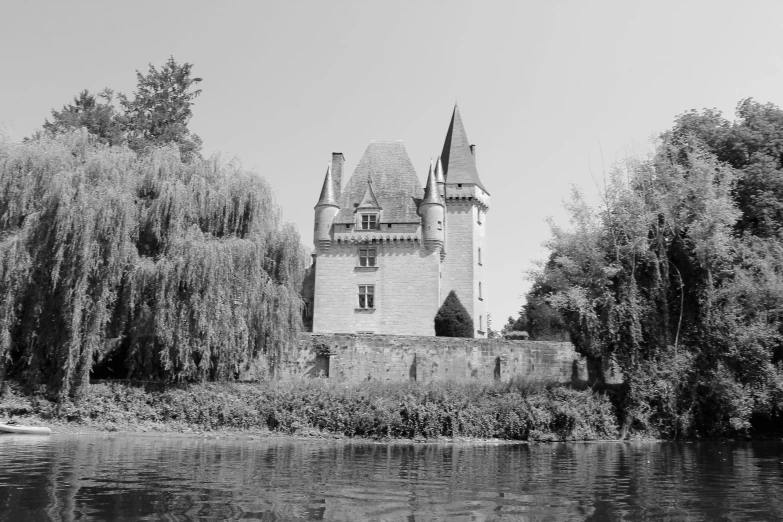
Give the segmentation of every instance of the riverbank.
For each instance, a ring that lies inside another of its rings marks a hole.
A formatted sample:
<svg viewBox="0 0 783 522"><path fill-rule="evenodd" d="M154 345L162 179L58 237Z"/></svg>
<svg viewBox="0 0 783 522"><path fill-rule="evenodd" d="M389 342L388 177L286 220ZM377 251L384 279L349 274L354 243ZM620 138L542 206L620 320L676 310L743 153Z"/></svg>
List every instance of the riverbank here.
<svg viewBox="0 0 783 522"><path fill-rule="evenodd" d="M544 441L567 440L613 440L618 438L617 416L607 397L590 391L538 385L499 384L490 386L454 383L435 383L431 384L370 382L347 386L320 379L306 381L250 383L196 384L162 388L124 383L95 383L76 401L60 405L48 399L43 391L31 392L12 382L0 401L0 422L12 418L20 423L44 424L61 433L174 433L189 436L265 437L279 436L429 441L452 440Z"/></svg>

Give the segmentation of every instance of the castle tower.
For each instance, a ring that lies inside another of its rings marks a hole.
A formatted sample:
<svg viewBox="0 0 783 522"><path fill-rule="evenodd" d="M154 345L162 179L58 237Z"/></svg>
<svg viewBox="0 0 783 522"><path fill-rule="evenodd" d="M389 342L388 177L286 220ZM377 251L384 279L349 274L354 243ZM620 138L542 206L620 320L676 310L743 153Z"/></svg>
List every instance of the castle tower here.
<svg viewBox="0 0 783 522"><path fill-rule="evenodd" d="M314 243L317 249L328 249L332 240L332 228L334 219L340 208L337 202L336 192L332 174L332 166L330 162L327 168L323 186L318 202L315 207L314 234Z"/></svg>
<svg viewBox="0 0 783 522"><path fill-rule="evenodd" d="M476 166L475 147L469 143L457 105L455 106L440 158L444 177L445 227L445 256L442 263L441 304L452 288L473 319L475 337L486 337L487 321L486 290L483 279L483 263L486 258L485 241L486 219L490 198L479 177Z"/></svg>
<svg viewBox="0 0 783 522"><path fill-rule="evenodd" d="M424 246L431 250L442 248L444 237L444 223L445 212L444 205L439 194L432 163L431 162L424 197L419 206L419 213L422 218L422 238Z"/></svg>

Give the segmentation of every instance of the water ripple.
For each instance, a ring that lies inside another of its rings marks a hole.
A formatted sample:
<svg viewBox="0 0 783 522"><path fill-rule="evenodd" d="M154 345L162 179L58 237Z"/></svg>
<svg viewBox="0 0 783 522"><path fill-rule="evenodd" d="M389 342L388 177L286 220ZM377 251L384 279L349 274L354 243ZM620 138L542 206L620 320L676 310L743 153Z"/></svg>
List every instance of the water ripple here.
<svg viewBox="0 0 783 522"><path fill-rule="evenodd" d="M669 443L497 445L465 445L363 444L324 442L236 441L122 436L57 436L45 437L0 436L0 517L4 520L398 520L572 520L587 521L616 520L783 520L783 446L780 442L675 444Z"/></svg>

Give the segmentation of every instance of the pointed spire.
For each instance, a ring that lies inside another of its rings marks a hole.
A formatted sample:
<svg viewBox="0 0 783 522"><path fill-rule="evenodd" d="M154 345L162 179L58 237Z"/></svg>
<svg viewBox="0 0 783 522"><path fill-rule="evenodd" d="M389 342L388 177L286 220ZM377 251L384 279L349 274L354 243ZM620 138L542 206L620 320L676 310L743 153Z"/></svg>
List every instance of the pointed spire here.
<svg viewBox="0 0 783 522"><path fill-rule="evenodd" d="M326 174L319 200L316 206L328 205L332 206L339 207L337 203L334 186L332 175L331 161L328 165Z"/></svg>
<svg viewBox="0 0 783 522"><path fill-rule="evenodd" d="M461 118L458 107L456 103L441 155L444 169L444 173L449 184L459 183L474 184L486 191L479 178L474 155L471 153L470 146Z"/></svg>
<svg viewBox="0 0 783 522"><path fill-rule="evenodd" d="M443 205L437 188L437 184L433 167L431 160L427 183L423 200L422 199L421 205L430 204L434 204Z"/></svg>
<svg viewBox="0 0 783 522"><path fill-rule="evenodd" d="M379 203L375 195L374 190L372 186L372 180L368 178L367 188L363 197L357 208L363 208L380 209L382 208Z"/></svg>
<svg viewBox="0 0 783 522"><path fill-rule="evenodd" d="M437 183L445 183L445 179L442 162L440 156L438 156L435 168L435 178Z"/></svg>

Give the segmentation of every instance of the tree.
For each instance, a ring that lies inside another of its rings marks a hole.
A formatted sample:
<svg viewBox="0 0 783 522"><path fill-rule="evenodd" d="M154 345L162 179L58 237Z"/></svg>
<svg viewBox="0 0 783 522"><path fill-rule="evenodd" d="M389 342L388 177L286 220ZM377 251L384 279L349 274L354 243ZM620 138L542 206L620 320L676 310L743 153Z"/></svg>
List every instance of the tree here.
<svg viewBox="0 0 783 522"><path fill-rule="evenodd" d="M128 140L130 148L138 152L167 143L176 143L185 162L200 157L201 140L197 135L191 134L187 126L192 116L192 104L202 91L190 89L201 82L202 78L193 78L191 74L192 64L179 64L171 56L159 71L151 63L146 76L137 71L137 88L132 101L123 95L120 99L128 132Z"/></svg>
<svg viewBox="0 0 783 522"><path fill-rule="evenodd" d="M566 325L560 313L549 304L547 296L551 290L547 285L535 284L526 297L526 302L520 314L520 318L514 326L513 330L524 330L528 332L532 340L549 341L569 341L569 334Z"/></svg>
<svg viewBox="0 0 783 522"><path fill-rule="evenodd" d="M703 143L666 133L650 158L616 168L608 181L600 209L592 209L576 190L567 208L572 223L569 229L550 224L553 238L547 243L552 255L535 278L541 297L561 316L578 351L601 362L614 361L621 370L624 391L618 403L626 430L637 429L659 436L745 434L751 427L751 417L778 418L783 410L783 369L780 365L780 311L783 307L783 251L776 240L735 234L737 223L744 218L735 198L736 178L742 174L704 148Z"/></svg>
<svg viewBox="0 0 783 522"><path fill-rule="evenodd" d="M32 384L48 384L62 402L88 385L91 375L176 382L230 379L263 357L272 362L294 343L301 326L302 299L299 294L308 257L294 228L283 222L271 188L263 178L234 164L212 159L184 163L176 146L159 147L142 156L124 147L102 147L83 129L70 133L48 135L21 143L0 143L0 296L0 378L18 376Z"/></svg>
<svg viewBox="0 0 783 522"><path fill-rule="evenodd" d="M735 122L729 122L715 109L688 112L677 117L673 129L666 132L664 137L678 147L682 158L696 141L723 162L727 163L737 170L736 184L733 190L733 197L742 215L735 225L736 231L741 234L746 232L763 237L775 237L783 231L783 157L783 111L772 103L761 104L749 98L738 102Z"/></svg>
<svg viewBox="0 0 783 522"><path fill-rule="evenodd" d="M73 103L65 106L61 111L52 110L52 122L46 121L43 127L46 133L62 134L84 128L101 143L113 146L127 144L134 152L145 153L156 147L176 143L184 162L200 158L201 139L187 128L192 115L192 108L195 98L201 94L200 90L191 89L203 79L192 77L192 64L179 64L171 56L159 71L150 63L148 73L144 75L137 71L137 87L132 100L123 94L118 95L121 111L114 108L114 92L107 88L96 97L85 90L75 97ZM40 137L37 132L32 138Z"/></svg>
<svg viewBox="0 0 783 522"><path fill-rule="evenodd" d="M61 111L52 110L52 122L46 121L43 126L44 130L51 133L60 133L71 132L83 127L91 134L96 136L99 142L110 145L119 145L125 141L124 125L121 120L120 115L113 104L114 92L106 87L97 97L85 90L75 97L73 103L62 107Z"/></svg>
<svg viewBox="0 0 783 522"><path fill-rule="evenodd" d="M437 313L435 319L435 330L436 336L451 337L461 337L472 338L474 335L474 330L473 321L465 308L462 304L454 290L450 292Z"/></svg>

